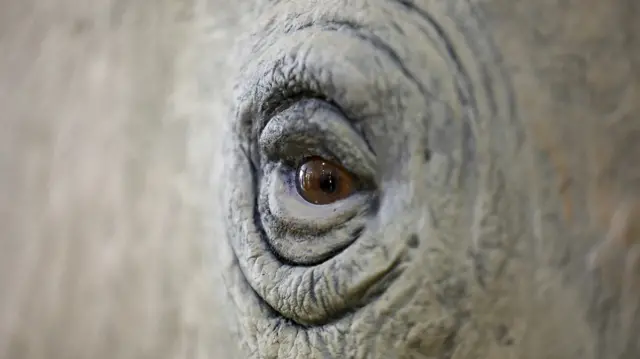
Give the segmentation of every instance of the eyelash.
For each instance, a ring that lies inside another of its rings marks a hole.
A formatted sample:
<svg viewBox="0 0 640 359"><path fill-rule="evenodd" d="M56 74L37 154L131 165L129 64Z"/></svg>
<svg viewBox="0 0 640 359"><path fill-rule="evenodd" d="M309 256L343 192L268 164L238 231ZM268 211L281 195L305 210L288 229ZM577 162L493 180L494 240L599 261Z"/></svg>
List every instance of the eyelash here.
<svg viewBox="0 0 640 359"><path fill-rule="evenodd" d="M328 100L327 95L321 91L320 81L319 83L312 74L307 73L297 75L289 73L285 76L272 75L272 77L266 80L265 91L268 94L259 107L258 114L263 120L258 131L261 132L264 127L270 118L285 110L295 102L307 98L316 98L322 100ZM285 73L284 69L274 69L270 74Z"/></svg>

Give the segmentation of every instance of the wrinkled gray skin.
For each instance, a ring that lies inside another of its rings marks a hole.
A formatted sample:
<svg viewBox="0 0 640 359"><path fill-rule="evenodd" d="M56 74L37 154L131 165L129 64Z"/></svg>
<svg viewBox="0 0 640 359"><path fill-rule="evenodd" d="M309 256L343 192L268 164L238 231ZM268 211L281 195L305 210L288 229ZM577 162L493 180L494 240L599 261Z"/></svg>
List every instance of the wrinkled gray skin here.
<svg viewBox="0 0 640 359"><path fill-rule="evenodd" d="M270 1L259 6L253 34L240 44L227 176L228 238L231 248L224 278L234 304L240 343L249 358L581 358L640 358L639 279L638 249L640 130L640 14L637 0L491 0L479 1L410 0ZM318 207L300 200L293 181L297 164L313 154L339 162L363 183L357 194L331 205Z"/></svg>

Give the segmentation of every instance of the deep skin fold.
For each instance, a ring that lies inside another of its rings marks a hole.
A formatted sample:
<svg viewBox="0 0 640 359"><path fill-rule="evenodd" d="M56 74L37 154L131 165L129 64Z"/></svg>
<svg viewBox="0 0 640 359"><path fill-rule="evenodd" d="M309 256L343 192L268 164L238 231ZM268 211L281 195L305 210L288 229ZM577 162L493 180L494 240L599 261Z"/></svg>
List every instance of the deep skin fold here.
<svg viewBox="0 0 640 359"><path fill-rule="evenodd" d="M547 189L529 181L528 164L537 164L532 141L523 123L515 97L524 88L512 86L514 67L507 67L493 40L481 9L465 1L394 2L390 1L337 1L322 8L309 2L273 3L245 47L248 51L238 71L234 143L236 153L250 153L231 159L234 178L251 177L255 183L231 189L229 238L236 257L227 274L227 284L237 306L242 344L250 357L268 358L291 357L407 358L420 357L452 358L537 357L529 348L542 337L564 332L567 340L562 347L548 345L537 352L567 358L590 358L610 350L592 337L592 326L584 315L585 301L567 306L584 293L583 281L553 266L543 268L561 281L571 278L577 284L567 287L555 283L545 286L555 300L553 309L567 317L554 328L536 322L535 309L544 307L549 299L538 297L535 267L552 262L540 249L550 245L535 226L550 217L540 218L538 195ZM256 211L264 167L254 140L274 110L307 94L332 102L365 134L378 158L379 209L351 246L320 265L300 268L270 254L261 226L268 226ZM582 248L569 248L574 254L585 253L595 238L587 237ZM367 276L366 285L358 287L357 276ZM583 262L568 262L577 268L584 268ZM247 157L251 158L254 169L246 168Z"/></svg>

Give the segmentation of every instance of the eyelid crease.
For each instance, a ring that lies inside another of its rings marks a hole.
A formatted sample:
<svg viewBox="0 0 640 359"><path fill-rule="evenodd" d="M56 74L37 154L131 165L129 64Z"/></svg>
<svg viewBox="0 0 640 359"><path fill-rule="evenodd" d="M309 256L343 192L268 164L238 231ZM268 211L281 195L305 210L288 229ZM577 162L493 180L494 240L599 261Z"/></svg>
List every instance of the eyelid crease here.
<svg viewBox="0 0 640 359"><path fill-rule="evenodd" d="M297 55L288 55L275 62L273 67L270 72L270 77L264 89L265 97L259 101L258 109L256 114L255 123L257 138L261 136L262 132L267 125L274 117L290 108L293 105L300 101L315 99L327 102L335 106L336 102L326 93L329 91L323 91L319 82L315 77L312 71L308 71L303 69L299 71L291 71L290 65L296 63Z"/></svg>
<svg viewBox="0 0 640 359"><path fill-rule="evenodd" d="M330 105L346 119L355 132L361 132L355 126L368 116L354 111L343 100L335 95L343 91L336 89L333 85L319 79L316 70L306 62L306 54L296 46L288 49L273 60L265 60L268 64L267 69L260 73L256 73L251 76L257 80L247 82L242 96L237 97L236 102L250 105L239 112L251 116L251 130L252 138L258 139L266 126L274 117L288 109L300 101L313 100L321 101ZM370 151L375 152L362 133L361 137L365 140ZM324 29L329 33L333 30ZM306 28L300 28L300 32Z"/></svg>
<svg viewBox="0 0 640 359"><path fill-rule="evenodd" d="M353 116L346 113L338 102L328 94L329 91L321 90L322 86L319 85L319 81L315 80L312 73L305 73L302 79L283 78L277 81L273 88L268 91L270 93L262 103L258 112L257 138L261 137L264 130L271 120L295 106L301 103L316 102L325 104L344 119L351 129L360 134L367 144L368 149L372 152L372 148L360 132L354 125L361 121L353 120ZM278 85L281 81L282 85Z"/></svg>

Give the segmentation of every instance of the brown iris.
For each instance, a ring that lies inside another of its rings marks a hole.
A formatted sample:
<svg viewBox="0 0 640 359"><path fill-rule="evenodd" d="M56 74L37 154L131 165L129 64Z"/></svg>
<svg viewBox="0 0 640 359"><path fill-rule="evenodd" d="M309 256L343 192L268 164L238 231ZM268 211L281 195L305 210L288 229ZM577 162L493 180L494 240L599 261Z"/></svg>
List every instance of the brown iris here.
<svg viewBox="0 0 640 359"><path fill-rule="evenodd" d="M319 157L311 157L299 167L297 175L298 185L298 190L301 196L307 201L314 204L321 205L329 204L340 200L346 198L352 194L354 190L354 179L343 167Z"/></svg>

